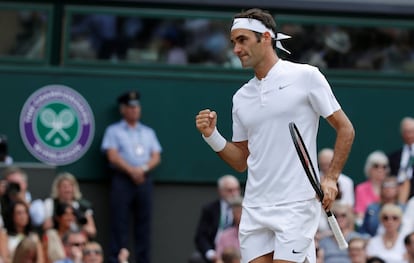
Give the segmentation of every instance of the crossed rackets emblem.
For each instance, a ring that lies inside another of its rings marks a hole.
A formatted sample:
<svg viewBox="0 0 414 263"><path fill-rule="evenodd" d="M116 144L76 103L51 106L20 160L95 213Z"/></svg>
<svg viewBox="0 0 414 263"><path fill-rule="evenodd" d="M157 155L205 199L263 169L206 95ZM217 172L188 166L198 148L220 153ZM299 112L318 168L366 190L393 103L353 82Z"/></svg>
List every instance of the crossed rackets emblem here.
<svg viewBox="0 0 414 263"><path fill-rule="evenodd" d="M65 131L64 129L69 128L74 124L75 120L75 116L70 110L66 109L63 110L57 114L55 111L49 108L46 108L41 112L40 117L40 122L46 127L51 129L45 137L45 140L48 141L52 139L58 133L64 140L69 141L71 138Z"/></svg>

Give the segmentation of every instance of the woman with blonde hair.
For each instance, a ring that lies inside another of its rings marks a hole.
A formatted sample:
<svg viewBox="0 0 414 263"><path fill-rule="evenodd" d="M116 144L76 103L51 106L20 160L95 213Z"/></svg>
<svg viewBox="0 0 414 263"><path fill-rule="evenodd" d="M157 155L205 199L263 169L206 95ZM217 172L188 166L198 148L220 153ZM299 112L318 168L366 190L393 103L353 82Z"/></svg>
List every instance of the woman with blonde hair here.
<svg viewBox="0 0 414 263"><path fill-rule="evenodd" d="M46 229L52 228L54 224L53 220L58 204L65 203L71 205L74 210L80 226L81 230L85 232L90 239L96 236L96 228L91 203L83 198L79 186L78 182L75 177L75 176L68 172L63 172L58 174L52 184L51 197L45 200L46 216L44 227Z"/></svg>
<svg viewBox="0 0 414 263"><path fill-rule="evenodd" d="M376 256L387 260L387 263L399 263L404 262L404 257L405 249L403 239L405 238L399 232L399 228L401 224L401 221L403 214L401 207L395 204L389 203L383 206L380 212L380 219L385 231L381 234L378 234L370 239L367 246L367 253L369 257Z"/></svg>

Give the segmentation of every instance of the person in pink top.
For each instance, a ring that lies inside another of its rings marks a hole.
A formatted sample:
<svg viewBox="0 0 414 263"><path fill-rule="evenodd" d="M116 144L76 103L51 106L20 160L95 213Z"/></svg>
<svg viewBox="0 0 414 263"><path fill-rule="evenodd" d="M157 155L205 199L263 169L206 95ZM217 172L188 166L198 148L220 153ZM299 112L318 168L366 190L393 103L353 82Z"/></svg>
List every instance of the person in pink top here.
<svg viewBox="0 0 414 263"><path fill-rule="evenodd" d="M384 152L380 151L373 151L367 158L364 169L364 172L367 178L366 181L361 183L356 186L355 195L355 205L354 209L356 214L356 223L358 227L362 224L365 212L367 208L371 203L380 201L380 191L382 183L389 172L389 162L387 157Z"/></svg>
<svg viewBox="0 0 414 263"><path fill-rule="evenodd" d="M238 236L239 227L242 210L242 197L238 197L233 198L230 202L232 208L233 218L233 225L222 232L219 236L216 245L216 250L218 257L217 263L223 262L221 257L224 250L230 248L234 249L238 251L240 250L240 246Z"/></svg>

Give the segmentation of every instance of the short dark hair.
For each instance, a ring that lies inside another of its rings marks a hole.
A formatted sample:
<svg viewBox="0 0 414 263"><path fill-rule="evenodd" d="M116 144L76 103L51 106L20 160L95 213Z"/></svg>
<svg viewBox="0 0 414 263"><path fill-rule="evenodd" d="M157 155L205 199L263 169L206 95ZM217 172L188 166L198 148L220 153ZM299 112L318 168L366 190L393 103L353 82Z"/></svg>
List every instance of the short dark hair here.
<svg viewBox="0 0 414 263"><path fill-rule="evenodd" d="M274 33L276 34L276 23L273 17L267 10L263 10L258 8L254 8L243 11L235 15L234 18L249 18L258 20L262 22L265 27L269 29ZM263 33L255 32L257 34L255 34L258 40L259 43L261 38L262 34ZM276 42L274 38L271 45L275 48L276 48Z"/></svg>

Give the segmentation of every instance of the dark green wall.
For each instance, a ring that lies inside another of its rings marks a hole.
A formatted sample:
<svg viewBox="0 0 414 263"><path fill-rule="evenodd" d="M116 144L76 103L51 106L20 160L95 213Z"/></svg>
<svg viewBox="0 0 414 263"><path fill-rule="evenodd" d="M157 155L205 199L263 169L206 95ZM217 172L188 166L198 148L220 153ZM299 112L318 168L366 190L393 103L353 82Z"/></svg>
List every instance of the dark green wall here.
<svg viewBox="0 0 414 263"><path fill-rule="evenodd" d="M32 162L37 160L26 150L21 139L19 129L19 115L25 101L36 90L49 84L59 84L68 86L78 91L89 103L95 115L95 136L89 151L77 162L56 169L70 171L83 180L93 180L109 178L105 173L105 160L99 149L105 127L119 118L116 97L125 90L136 89L142 92L143 122L153 127L156 131L163 147L162 164L156 171L156 179L160 182L214 182L218 175L233 171L223 163L203 141L194 124L195 115L201 109L209 107L219 113L218 125L223 135L231 139L231 101L233 93L247 80L251 77L250 71L224 70L219 71L207 69L200 71L188 69L145 69L141 68L124 70L101 70L59 68L59 69L6 67L0 69L0 76L3 94L0 98L0 121L2 125L0 131L9 137L10 151L15 160L21 162ZM400 147L399 122L405 115L413 115L414 79L409 77L395 77L376 74L368 76L362 76L354 74L326 74L340 102L354 124L356 131L356 140L350 157L344 172L352 176L356 182L363 180L363 166L367 155L373 150L381 149L387 152ZM333 146L334 133L322 119L319 140L320 147ZM240 179L244 180L244 174L239 174Z"/></svg>

